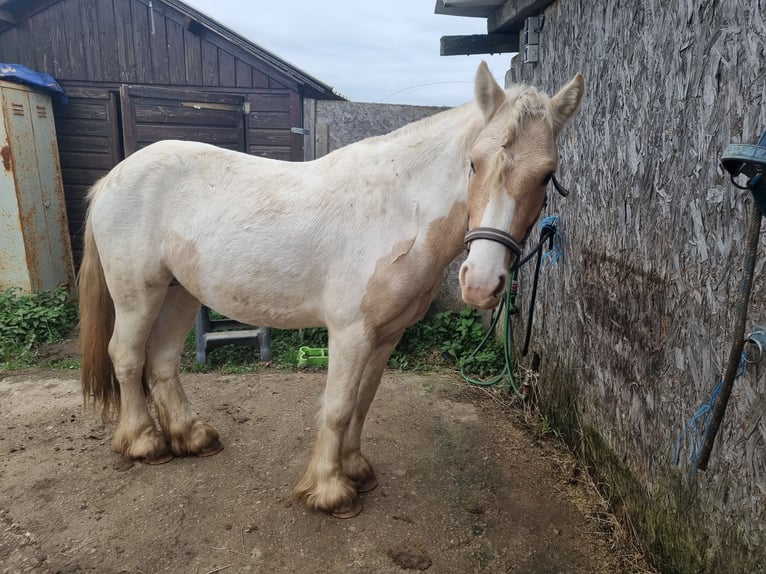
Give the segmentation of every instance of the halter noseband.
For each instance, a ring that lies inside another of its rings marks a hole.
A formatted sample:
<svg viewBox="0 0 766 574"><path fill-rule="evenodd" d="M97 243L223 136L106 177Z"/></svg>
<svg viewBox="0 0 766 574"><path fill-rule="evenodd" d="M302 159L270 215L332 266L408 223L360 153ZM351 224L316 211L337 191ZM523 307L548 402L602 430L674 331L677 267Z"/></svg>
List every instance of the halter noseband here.
<svg viewBox="0 0 766 574"><path fill-rule="evenodd" d="M499 229L487 227L479 227L467 232L464 238L464 242L467 248L473 240L480 239L484 239L494 241L503 245L509 249L518 259L522 252L522 246L507 233Z"/></svg>
<svg viewBox="0 0 766 574"><path fill-rule="evenodd" d="M488 227L479 227L467 232L464 238L464 243L468 249L472 241L478 239L483 239L497 242L505 246L518 258L522 255L523 247L507 233L499 229ZM569 191L559 183L554 174L551 174L551 179L557 192L563 197L569 196Z"/></svg>

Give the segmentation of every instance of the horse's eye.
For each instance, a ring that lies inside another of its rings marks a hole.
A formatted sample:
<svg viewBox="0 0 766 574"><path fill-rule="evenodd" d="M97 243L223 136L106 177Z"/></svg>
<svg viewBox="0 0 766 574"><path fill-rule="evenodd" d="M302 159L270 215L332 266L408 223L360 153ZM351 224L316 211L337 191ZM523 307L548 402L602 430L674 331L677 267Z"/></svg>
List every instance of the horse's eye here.
<svg viewBox="0 0 766 574"><path fill-rule="evenodd" d="M544 187L547 186L550 182L554 174L551 172L546 175L542 183L543 188Z"/></svg>

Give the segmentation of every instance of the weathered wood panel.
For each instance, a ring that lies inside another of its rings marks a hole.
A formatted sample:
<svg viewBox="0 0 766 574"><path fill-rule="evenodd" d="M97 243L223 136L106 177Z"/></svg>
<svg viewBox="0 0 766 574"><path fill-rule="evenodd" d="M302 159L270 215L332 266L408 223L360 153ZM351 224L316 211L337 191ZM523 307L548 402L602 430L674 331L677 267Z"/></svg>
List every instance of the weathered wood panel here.
<svg viewBox="0 0 766 574"><path fill-rule="evenodd" d="M678 0L670 10L664 1L595 0L588 3L558 2L547 9L540 39L540 64L524 65L516 58L511 75L553 91L578 71L583 71L589 89L582 111L561 141L560 180L574 191L567 200L551 194L550 213L560 213L566 242L566 259L543 274L544 292L538 303L533 349L542 355L541 395L556 417L597 431L614 456L600 458L613 461L600 469L616 501L628 505L635 527L669 572L762 572L766 561L766 382L761 368L750 366L737 383L708 471L690 483L688 463L674 465L674 446L685 423L710 395L723 370L734 320L734 303L740 279L747 212L752 208L750 197L730 185L717 160L729 142L754 142L766 127L764 80L766 73L766 5L752 0ZM763 276L765 245L762 240L748 325L766 323L766 283ZM641 489L610 475L606 468L626 467ZM522 275L522 290L530 280L531 269Z"/></svg>
<svg viewBox="0 0 766 574"><path fill-rule="evenodd" d="M54 111L59 152L74 261L80 261L82 253L82 235L85 219L86 194L91 185L110 170L116 162L115 150L119 147L109 126L113 116L112 105L107 89L79 91L75 86L69 90L70 103L65 105L55 104Z"/></svg>
<svg viewBox="0 0 766 574"><path fill-rule="evenodd" d="M157 0L150 11L147 0L63 0L53 4L0 34L0 60L20 63L51 74L61 81L90 81L219 87L270 88L297 90L297 85L286 80L279 72L254 58L240 47L229 43L217 35L208 33L202 38L185 27L188 19L174 9Z"/></svg>

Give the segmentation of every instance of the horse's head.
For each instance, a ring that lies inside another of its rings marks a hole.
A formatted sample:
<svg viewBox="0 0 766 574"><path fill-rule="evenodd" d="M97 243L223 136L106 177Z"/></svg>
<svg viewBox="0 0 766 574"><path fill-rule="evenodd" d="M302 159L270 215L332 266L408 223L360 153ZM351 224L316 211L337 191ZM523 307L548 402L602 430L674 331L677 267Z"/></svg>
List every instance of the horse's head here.
<svg viewBox="0 0 766 574"><path fill-rule="evenodd" d="M510 267L521 252L521 248L546 202L546 189L557 167L558 159L555 139L577 110L584 92L584 79L579 73L553 97L526 86L511 88L506 92L495 82L486 64L482 62L476 76L476 98L484 120L484 126L474 144L470 154L468 207L469 215L466 241L470 251L460 270L459 276L463 299L467 304L480 308L492 308L500 301L507 281Z"/></svg>

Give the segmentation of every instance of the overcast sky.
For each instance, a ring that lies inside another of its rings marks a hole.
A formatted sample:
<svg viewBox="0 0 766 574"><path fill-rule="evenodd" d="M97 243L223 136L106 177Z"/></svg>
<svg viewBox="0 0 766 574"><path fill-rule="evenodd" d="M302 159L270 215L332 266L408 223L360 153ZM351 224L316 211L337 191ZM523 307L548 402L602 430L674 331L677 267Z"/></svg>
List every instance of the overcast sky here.
<svg viewBox="0 0 766 574"><path fill-rule="evenodd" d="M270 51L354 101L455 106L473 98L473 78L480 60L485 59L501 85L512 54L440 57L440 37L444 35L465 35L486 33L486 19L434 15L435 0L184 0L190 5L253 42Z"/></svg>

